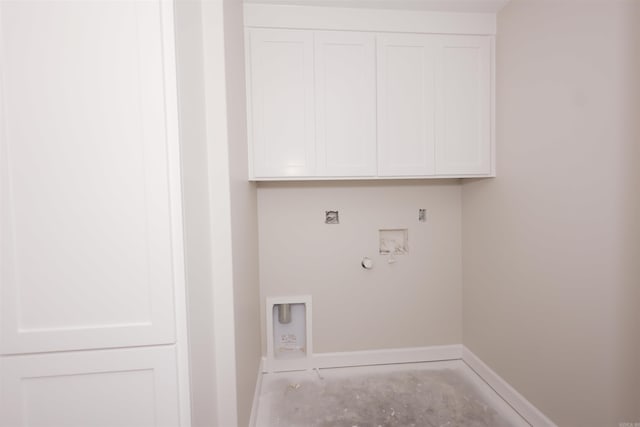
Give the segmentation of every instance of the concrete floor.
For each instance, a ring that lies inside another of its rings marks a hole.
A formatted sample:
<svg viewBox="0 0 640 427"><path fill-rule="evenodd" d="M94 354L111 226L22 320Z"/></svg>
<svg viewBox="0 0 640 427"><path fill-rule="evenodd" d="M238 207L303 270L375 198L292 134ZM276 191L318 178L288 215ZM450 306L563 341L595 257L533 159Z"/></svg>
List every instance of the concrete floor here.
<svg viewBox="0 0 640 427"><path fill-rule="evenodd" d="M320 370L321 380L316 372L295 372L268 374L263 376L256 420L256 427L373 427L410 426L519 427L530 426L490 388L462 361L439 362L330 369Z"/></svg>

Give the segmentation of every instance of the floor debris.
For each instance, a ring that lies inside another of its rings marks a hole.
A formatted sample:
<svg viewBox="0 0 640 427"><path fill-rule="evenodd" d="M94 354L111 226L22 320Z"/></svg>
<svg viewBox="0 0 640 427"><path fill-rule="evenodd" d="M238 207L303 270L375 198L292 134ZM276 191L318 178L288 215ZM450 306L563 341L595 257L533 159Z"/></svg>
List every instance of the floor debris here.
<svg viewBox="0 0 640 427"><path fill-rule="evenodd" d="M439 369L424 369L419 367L430 364L408 364L393 368L371 367L332 369L323 370L323 380L319 378L318 372L307 372L268 374L264 377L258 411L256 427L405 427L414 426L453 427L519 427L528 425L510 408L494 394L493 400L487 400L487 393L495 393L476 377L476 383L470 379L475 373L463 365L443 362L443 366L451 366L455 368Z"/></svg>

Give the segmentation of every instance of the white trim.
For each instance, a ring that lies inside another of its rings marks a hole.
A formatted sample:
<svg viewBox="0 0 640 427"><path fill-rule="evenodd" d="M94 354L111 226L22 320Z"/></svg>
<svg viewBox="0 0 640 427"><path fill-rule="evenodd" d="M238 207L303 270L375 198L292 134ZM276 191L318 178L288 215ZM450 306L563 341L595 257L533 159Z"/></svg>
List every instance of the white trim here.
<svg viewBox="0 0 640 427"><path fill-rule="evenodd" d="M554 423L517 391L466 347L462 345L462 360L499 395L503 399L531 425L535 427L558 427Z"/></svg>
<svg viewBox="0 0 640 427"><path fill-rule="evenodd" d="M394 349L387 349L363 351L314 354L312 364L314 368L333 368L359 366L391 364L406 363L428 362L462 359L462 345L456 344L454 345L447 345L423 347Z"/></svg>
<svg viewBox="0 0 640 427"><path fill-rule="evenodd" d="M265 361L265 357L262 357L259 366L255 388L249 423L249 427L256 427L259 405L259 401L262 387L263 377L263 373Z"/></svg>
<svg viewBox="0 0 640 427"><path fill-rule="evenodd" d="M204 51L206 128L210 218L212 287L214 356L215 369L214 374L216 389L212 404L216 405L216 419L214 425L223 426L234 426L238 424L237 398L234 297L231 222L231 192L230 187L228 118L225 58L225 21L222 1L201 1L203 47Z"/></svg>
<svg viewBox="0 0 640 427"><path fill-rule="evenodd" d="M431 180L438 179L449 179L472 178L492 178L496 176L492 173L487 174L449 174L422 176L418 175L400 176L365 176L361 177L355 176L336 176L332 177L326 176L310 176L282 177L260 177L250 176L249 181L261 182L278 181L288 181L292 182L301 181L334 181L338 180L367 181L409 180L423 180L427 179Z"/></svg>
<svg viewBox="0 0 640 427"><path fill-rule="evenodd" d="M187 325L186 278L185 273L183 219L182 205L181 160L178 111L177 83L175 49L174 16L174 0L161 0L160 4L163 53L166 126L168 157L169 181L170 189L173 274L176 328L176 343L177 385L178 389L180 426L185 427L191 426L191 405L188 332Z"/></svg>
<svg viewBox="0 0 640 427"><path fill-rule="evenodd" d="M496 77L496 38L494 35L491 39L491 57L490 61L491 67L491 79L490 96L491 100L490 121L490 139L491 149L490 158L491 164L490 173L491 177L496 177L496 145L497 147L496 138L496 100L497 96Z"/></svg>
<svg viewBox="0 0 640 427"><path fill-rule="evenodd" d="M397 32L441 34L458 34L491 35L496 34L496 13L461 13L406 10L392 10L325 7L263 4L244 4L244 16L245 26L250 27L358 31Z"/></svg>

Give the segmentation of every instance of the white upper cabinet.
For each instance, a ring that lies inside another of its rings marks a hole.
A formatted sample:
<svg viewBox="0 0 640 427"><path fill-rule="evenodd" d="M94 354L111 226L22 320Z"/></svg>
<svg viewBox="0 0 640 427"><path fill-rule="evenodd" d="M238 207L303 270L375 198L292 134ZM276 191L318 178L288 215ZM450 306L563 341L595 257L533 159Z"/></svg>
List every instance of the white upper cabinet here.
<svg viewBox="0 0 640 427"><path fill-rule="evenodd" d="M490 13L444 13L419 11L346 10L335 8L288 7L272 5L245 5L245 22L247 26L247 75L250 147L250 179L315 179L495 177L493 66L493 48L496 24L495 15Z"/></svg>
<svg viewBox="0 0 640 427"><path fill-rule="evenodd" d="M378 173L382 176L428 176L435 174L435 142L436 70L437 40L433 37L409 34L378 35L377 41L378 103Z"/></svg>
<svg viewBox="0 0 640 427"><path fill-rule="evenodd" d="M482 36L452 36L401 34L384 34L377 37L378 107L378 175L383 176L442 176L489 175L491 171L491 66L490 38Z"/></svg>
<svg viewBox="0 0 640 427"><path fill-rule="evenodd" d="M376 133L375 64L375 35L367 33L347 32L315 32L315 76L317 171L319 176L376 176Z"/></svg>
<svg viewBox="0 0 640 427"><path fill-rule="evenodd" d="M282 177L311 176L315 175L315 136L313 60L313 32L292 30L250 29L247 33L247 46L249 54L247 60L250 101L248 105L250 126L249 131L251 160L253 164L253 172L256 177Z"/></svg>
<svg viewBox="0 0 640 427"><path fill-rule="evenodd" d="M486 37L474 36L443 36L438 38L438 60L437 83L438 99L436 111L437 117L437 131L435 153L437 175L476 175L489 174L491 170L491 68L490 40Z"/></svg>
<svg viewBox="0 0 640 427"><path fill-rule="evenodd" d="M374 34L341 32L322 32L291 30L251 29L247 31L248 53L249 130L253 173L256 178L335 176L376 176L375 95L375 38Z"/></svg>

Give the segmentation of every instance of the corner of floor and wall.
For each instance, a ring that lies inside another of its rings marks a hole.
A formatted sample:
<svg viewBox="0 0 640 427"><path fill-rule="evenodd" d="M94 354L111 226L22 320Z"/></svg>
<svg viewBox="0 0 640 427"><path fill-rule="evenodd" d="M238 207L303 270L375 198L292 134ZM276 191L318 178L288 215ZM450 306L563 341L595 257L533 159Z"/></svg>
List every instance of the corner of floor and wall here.
<svg viewBox="0 0 640 427"><path fill-rule="evenodd" d="M464 181L462 188L463 280L463 343L498 374L559 426L616 426L640 421L640 314L639 305L640 213L639 123L640 101L640 1L553 1L513 0L499 13L497 45L497 179Z"/></svg>

